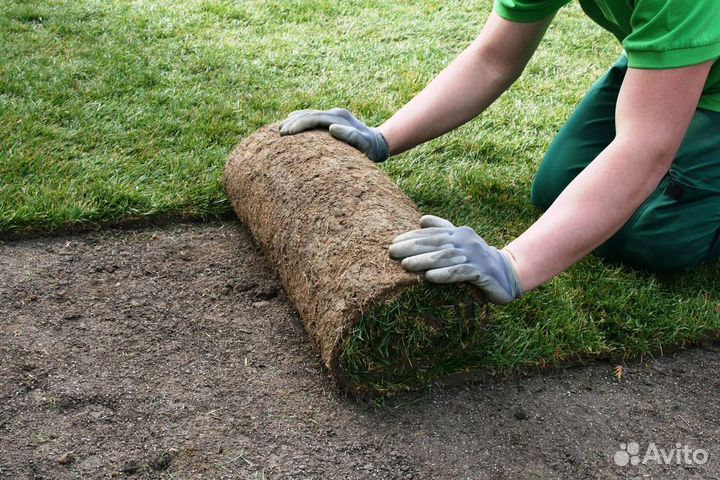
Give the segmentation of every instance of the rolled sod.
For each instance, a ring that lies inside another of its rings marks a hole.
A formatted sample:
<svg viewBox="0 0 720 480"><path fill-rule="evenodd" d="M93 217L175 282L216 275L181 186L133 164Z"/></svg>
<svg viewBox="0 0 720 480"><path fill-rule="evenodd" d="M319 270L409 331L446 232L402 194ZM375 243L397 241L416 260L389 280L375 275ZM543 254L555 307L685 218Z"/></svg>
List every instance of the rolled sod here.
<svg viewBox="0 0 720 480"><path fill-rule="evenodd" d="M278 123L261 129L243 141L230 156L224 171L224 187L235 211L270 261L286 293L299 313L322 358L339 385L356 394L386 395L423 386L442 376L466 371L474 366L470 355L481 339L488 315L487 305L478 292L464 285L435 285L427 283L422 275L405 272L399 263L389 258L388 249L394 236L418 228L421 215L411 200L373 163L353 148L334 139L325 130L280 137Z"/></svg>

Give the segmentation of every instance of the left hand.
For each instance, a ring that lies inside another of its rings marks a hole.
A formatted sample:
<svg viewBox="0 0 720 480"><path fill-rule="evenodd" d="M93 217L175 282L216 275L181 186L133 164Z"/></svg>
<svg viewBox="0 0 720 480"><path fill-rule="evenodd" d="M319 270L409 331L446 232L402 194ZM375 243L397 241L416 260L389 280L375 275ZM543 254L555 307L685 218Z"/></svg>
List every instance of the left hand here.
<svg viewBox="0 0 720 480"><path fill-rule="evenodd" d="M316 110L303 110L292 112L280 125L280 135L291 135L318 128L328 129L333 137L350 145L364 153L372 161L377 163L385 161L389 156L389 147L387 141L378 129L367 126L352 115L347 109L335 108L326 111Z"/></svg>
<svg viewBox="0 0 720 480"><path fill-rule="evenodd" d="M402 260L402 267L411 272L425 271L425 278L432 283L451 283L467 281L481 289L490 302L504 305L520 297L523 293L517 274L507 254L489 245L469 226L455 227L451 222L431 215L421 217L420 223L421 229L408 232L395 238L390 249L390 255L393 259Z"/></svg>

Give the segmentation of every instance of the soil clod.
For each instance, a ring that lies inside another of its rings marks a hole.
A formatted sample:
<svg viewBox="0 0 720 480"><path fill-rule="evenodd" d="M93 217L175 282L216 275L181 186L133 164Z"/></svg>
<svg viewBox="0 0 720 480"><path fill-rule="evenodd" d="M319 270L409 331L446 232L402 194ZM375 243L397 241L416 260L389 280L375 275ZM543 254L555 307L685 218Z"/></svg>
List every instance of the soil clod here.
<svg viewBox="0 0 720 480"><path fill-rule="evenodd" d="M173 457L172 452L166 451L157 457L153 459L149 462L149 465L152 470L159 471L163 471L168 469L172 463Z"/></svg>
<svg viewBox="0 0 720 480"><path fill-rule="evenodd" d="M71 452L67 452L58 458L58 463L62 465L68 465L74 462L75 460L75 455Z"/></svg>

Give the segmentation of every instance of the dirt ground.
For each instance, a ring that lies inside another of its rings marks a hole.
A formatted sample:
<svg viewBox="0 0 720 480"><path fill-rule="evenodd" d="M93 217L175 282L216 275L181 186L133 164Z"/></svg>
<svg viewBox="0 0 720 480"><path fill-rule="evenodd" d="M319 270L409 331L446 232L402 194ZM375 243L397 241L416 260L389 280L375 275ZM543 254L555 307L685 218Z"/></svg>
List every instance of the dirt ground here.
<svg viewBox="0 0 720 480"><path fill-rule="evenodd" d="M614 380L610 363L561 369L510 379L487 379L469 384L433 388L379 405L345 398L333 386L292 307L287 304L269 268L241 226L233 223L177 226L130 231L108 230L91 234L0 243L0 479L141 478L191 479L196 478L459 478L482 479L625 478L720 478L720 347L708 347L629 364L623 382ZM678 464L676 455L667 464L615 465L616 451L638 441L642 458L651 442L666 453L678 444L707 455L705 464Z"/></svg>

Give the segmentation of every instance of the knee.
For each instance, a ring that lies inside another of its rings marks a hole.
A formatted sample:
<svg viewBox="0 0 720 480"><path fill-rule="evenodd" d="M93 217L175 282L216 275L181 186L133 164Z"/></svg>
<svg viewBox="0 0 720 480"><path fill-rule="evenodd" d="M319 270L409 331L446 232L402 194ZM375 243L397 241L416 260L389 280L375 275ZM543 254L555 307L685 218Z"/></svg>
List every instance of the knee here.
<svg viewBox="0 0 720 480"><path fill-rule="evenodd" d="M628 225L596 250L596 254L607 261L614 263L620 263L635 268L654 273L665 273L690 270L703 263L704 256L700 253L707 249L693 244L692 239L681 235L669 235L661 229L651 229L640 222Z"/></svg>
<svg viewBox="0 0 720 480"><path fill-rule="evenodd" d="M658 254L658 247L654 242L650 243L638 243L646 240L646 235L641 235L637 229L627 228L627 226L596 249L595 254L607 262L615 264L616 263L622 264L647 271L656 271L655 264L650 260L654 256Z"/></svg>
<svg viewBox="0 0 720 480"><path fill-rule="evenodd" d="M563 176L549 171L541 166L533 181L531 191L531 201L536 207L542 210L547 210L557 198L564 189L570 183Z"/></svg>

